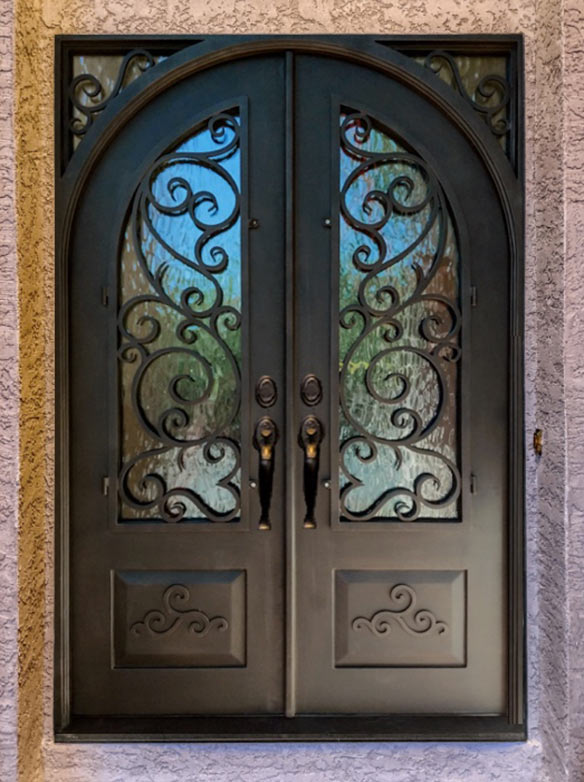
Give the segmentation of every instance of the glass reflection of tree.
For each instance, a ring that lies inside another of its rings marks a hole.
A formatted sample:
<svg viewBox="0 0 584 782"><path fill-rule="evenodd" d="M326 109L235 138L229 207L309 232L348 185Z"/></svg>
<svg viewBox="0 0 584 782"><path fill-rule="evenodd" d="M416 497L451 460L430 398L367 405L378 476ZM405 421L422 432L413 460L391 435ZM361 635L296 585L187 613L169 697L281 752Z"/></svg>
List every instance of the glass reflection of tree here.
<svg viewBox="0 0 584 782"><path fill-rule="evenodd" d="M351 513L365 512L389 487L404 486L413 489L416 478L423 473L434 474L442 484L440 490L429 482L425 491L427 498L439 500L454 478L440 460L401 447L398 454L394 448L377 442L377 457L368 462L358 458L358 447L349 448L344 457L346 469L364 484L351 490L347 506ZM366 382L367 371L378 354L389 347L383 336L387 328L379 317L379 327L353 351L344 374L344 392L348 413L368 431L389 439L398 440L405 435L392 418L396 405L382 404L369 393ZM404 372L414 380L402 404L418 412L424 425L431 420L437 405L439 389L431 365L411 351L396 350L376 363L373 379L376 385L385 387L389 397L401 391L395 373ZM401 176L413 177L415 185L409 196L410 204L423 200L425 184L420 173L416 175L411 166L393 163L370 168L357 177L347 192L347 203L352 214L360 221L371 223L383 216L382 205L365 197L373 191L387 192L391 183ZM416 285L416 265L427 273L437 248L439 226L436 222L423 241L401 260L376 276L369 295L372 301L376 292L385 285L395 287L402 302L414 293ZM342 218L340 222L340 273L339 310L357 304L359 287L364 273L354 265L353 256L357 248L365 246L370 249L370 259L377 258L379 251L374 240ZM442 367L445 377L445 408L438 425L418 444L457 463L457 423L456 419L457 363L444 361ZM405 215L394 213L382 229L389 259L407 249L421 233L428 218L430 205L417 214ZM452 223L448 216L444 249L436 274L425 291L446 296L452 302L458 303L458 252ZM398 316L404 332L390 344L394 348L406 347L428 350L431 346L420 330L420 323L431 314L442 317L435 302L424 301L411 303ZM363 147L366 152L384 153L405 152L393 139L373 126ZM361 323L357 317L352 328L339 328L339 370L343 370L347 356L359 338ZM342 148L340 162L340 182L342 187L350 175L362 162ZM423 507L419 518L457 518L456 501L445 507ZM346 418L341 404L339 437L341 444L360 434ZM394 499L384 503L373 515L380 518L396 518ZM341 469L341 490L349 482ZM377 309L390 304L389 296L383 303L376 301ZM363 455L367 455L367 446L361 446ZM348 115L342 114L341 125Z"/></svg>
<svg viewBox="0 0 584 782"><path fill-rule="evenodd" d="M189 409L190 424L180 431L180 439L197 440L214 431L240 443L239 389L237 377L225 351L205 329L194 326L190 331L196 338L196 350L212 369L211 392ZM192 486L217 513L228 513L234 506L234 497L218 483L236 464L229 450L217 463L205 457L203 444L184 449L172 448L161 454L145 460L130 478L132 492L143 499L153 499L153 490L139 485L143 475L154 473L162 475L168 487ZM181 398L195 400L202 394L209 379L203 364L190 359L188 352L168 352L144 373L140 391L140 404L150 419L155 420L167 405L169 380L180 376L176 389ZM201 291L188 302L193 309L203 311L213 304L216 293L213 283L179 260L142 223L141 230L141 250L150 272L163 274L164 291L178 304L186 290L195 286ZM211 194L215 198L198 206L207 222L220 223L233 211L235 195L224 178L210 168L178 162L157 173L152 189L155 199L168 200L170 180L184 178L194 192ZM224 304L241 314L241 220L239 216L232 225L204 246L203 257L209 266L221 264L223 254L214 255L213 248L219 246L229 258L225 269L212 275L220 285ZM120 362L122 401L122 463L161 445L140 425L132 408L131 394L136 367L133 363ZM147 301L129 313L129 326L137 331L153 317L161 326L158 336L149 345L149 352L186 346L177 336L177 329L184 319L180 312L161 302ZM149 213L155 232L179 254L192 259L195 245L201 234L189 214L169 215L151 209ZM152 294L153 290L140 264L129 225L121 251L120 304L138 296ZM208 151L219 145L206 126L174 150L179 153L198 153ZM217 324L221 337L241 372L241 328L230 329L220 319ZM241 189L241 149L237 146L219 163ZM121 514L126 518L152 518L156 511L131 508L124 504ZM187 507L184 518L201 518L201 510L181 496ZM240 486L239 470L230 482ZM235 398L238 409L234 418L231 414ZM179 187L175 195L178 202L184 194ZM210 324L208 316L200 322Z"/></svg>

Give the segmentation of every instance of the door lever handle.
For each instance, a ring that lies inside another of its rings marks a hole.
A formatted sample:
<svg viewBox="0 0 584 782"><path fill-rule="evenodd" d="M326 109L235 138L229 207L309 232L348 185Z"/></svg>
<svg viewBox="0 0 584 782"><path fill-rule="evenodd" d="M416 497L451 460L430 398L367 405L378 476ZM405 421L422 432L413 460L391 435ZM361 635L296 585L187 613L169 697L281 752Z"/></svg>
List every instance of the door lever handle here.
<svg viewBox="0 0 584 782"><path fill-rule="evenodd" d="M273 481L275 450L275 446L279 436L277 428L273 420L269 416L264 416L257 421L253 439L253 445L259 453L259 492L261 513L258 528L262 530L271 530L270 509Z"/></svg>
<svg viewBox="0 0 584 782"><path fill-rule="evenodd" d="M315 416L310 415L305 417L302 422L299 433L299 443L304 452L304 466L303 475L306 512L303 526L308 529L314 529L316 525L314 514L315 509L318 483L319 457L320 445L324 436L323 426Z"/></svg>

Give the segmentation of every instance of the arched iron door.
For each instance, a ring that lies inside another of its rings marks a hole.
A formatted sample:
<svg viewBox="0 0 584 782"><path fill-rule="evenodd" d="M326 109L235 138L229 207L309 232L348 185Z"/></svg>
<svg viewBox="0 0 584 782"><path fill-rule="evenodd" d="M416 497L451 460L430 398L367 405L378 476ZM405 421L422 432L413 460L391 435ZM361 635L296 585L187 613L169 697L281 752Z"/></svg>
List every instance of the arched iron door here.
<svg viewBox="0 0 584 782"><path fill-rule="evenodd" d="M191 738L445 736L518 736L522 722L521 700L519 447L517 248L521 217L518 185L500 148L465 103L403 57L369 39L349 39L346 50L330 39L260 39L213 39L174 55L153 69L147 84L130 86L86 135L60 182L60 224L68 337L61 360L62 392L69 396L62 420L64 443L62 573L61 689L60 734L168 735Z"/></svg>
<svg viewBox="0 0 584 782"><path fill-rule="evenodd" d="M509 253L505 218L494 185L475 151L446 117L405 86L361 66L304 55L295 61L299 102L297 108L296 231L297 317L295 326L297 377L317 376L323 387L322 400L318 404L299 393L297 415L302 446L311 420L319 424L318 478L314 484L304 475L304 493L317 492L315 510L306 497L307 522L296 518L297 666L296 709L303 712L503 713L507 703L505 542L507 529ZM298 483L310 460L308 447L296 449Z"/></svg>

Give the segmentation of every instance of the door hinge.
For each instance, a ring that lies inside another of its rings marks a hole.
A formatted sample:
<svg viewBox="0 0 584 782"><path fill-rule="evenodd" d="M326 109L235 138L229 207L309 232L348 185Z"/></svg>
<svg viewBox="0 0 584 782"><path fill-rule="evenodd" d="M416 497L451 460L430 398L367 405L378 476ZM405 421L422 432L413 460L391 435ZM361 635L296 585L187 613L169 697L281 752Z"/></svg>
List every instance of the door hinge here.
<svg viewBox="0 0 584 782"><path fill-rule="evenodd" d="M470 291L471 307L476 307L477 305L477 290L476 286L471 286Z"/></svg>
<svg viewBox="0 0 584 782"><path fill-rule="evenodd" d="M105 476L102 479L102 490L103 496L108 496L109 492L110 481L109 477Z"/></svg>
<svg viewBox="0 0 584 782"><path fill-rule="evenodd" d="M475 494L477 490L476 474L472 473L470 475L470 492L471 494Z"/></svg>
<svg viewBox="0 0 584 782"><path fill-rule="evenodd" d="M102 286L101 291L101 300L102 306L107 307L109 303L109 287L105 286Z"/></svg>

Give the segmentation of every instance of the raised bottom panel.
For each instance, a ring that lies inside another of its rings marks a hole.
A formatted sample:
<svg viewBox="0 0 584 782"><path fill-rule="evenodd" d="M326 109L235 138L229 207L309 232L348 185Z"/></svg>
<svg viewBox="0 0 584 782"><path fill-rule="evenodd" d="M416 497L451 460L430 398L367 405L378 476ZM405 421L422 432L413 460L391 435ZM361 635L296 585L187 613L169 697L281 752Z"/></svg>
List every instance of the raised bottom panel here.
<svg viewBox="0 0 584 782"><path fill-rule="evenodd" d="M453 667L465 665L466 608L466 573L462 571L390 571L342 570L335 573L334 585L335 609L335 667Z"/></svg>
<svg viewBox="0 0 584 782"><path fill-rule="evenodd" d="M245 667L246 591L246 572L239 570L220 571L117 571L112 573L113 621L113 667Z"/></svg>

